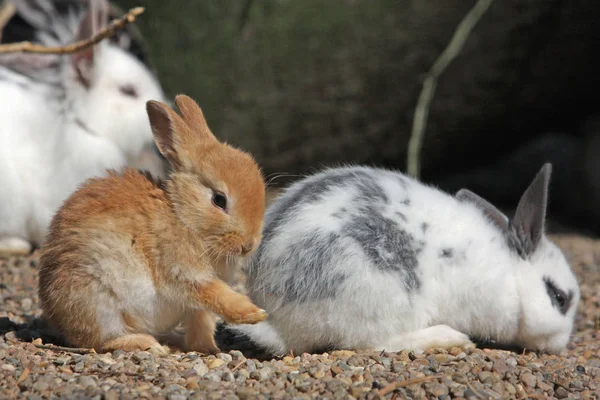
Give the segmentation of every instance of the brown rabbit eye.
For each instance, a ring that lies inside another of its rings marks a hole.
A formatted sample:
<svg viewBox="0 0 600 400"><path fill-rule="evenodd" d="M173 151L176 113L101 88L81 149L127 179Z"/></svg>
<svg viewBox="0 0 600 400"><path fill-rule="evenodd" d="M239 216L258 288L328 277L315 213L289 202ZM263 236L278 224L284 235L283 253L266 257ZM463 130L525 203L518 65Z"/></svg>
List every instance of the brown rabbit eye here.
<svg viewBox="0 0 600 400"><path fill-rule="evenodd" d="M217 207L220 208L225 211L227 206L227 199L225 195L221 193L217 192L216 191L213 195L212 200L213 204Z"/></svg>

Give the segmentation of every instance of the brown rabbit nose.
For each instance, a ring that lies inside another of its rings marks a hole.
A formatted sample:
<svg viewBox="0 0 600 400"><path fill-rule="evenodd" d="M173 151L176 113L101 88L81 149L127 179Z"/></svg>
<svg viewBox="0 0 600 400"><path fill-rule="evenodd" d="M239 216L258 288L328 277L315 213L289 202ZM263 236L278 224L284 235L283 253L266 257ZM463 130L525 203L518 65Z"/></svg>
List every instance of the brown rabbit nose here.
<svg viewBox="0 0 600 400"><path fill-rule="evenodd" d="M252 241L245 243L247 244L242 245L242 253L243 255L247 255L249 253L254 249L255 245L255 241L253 239Z"/></svg>

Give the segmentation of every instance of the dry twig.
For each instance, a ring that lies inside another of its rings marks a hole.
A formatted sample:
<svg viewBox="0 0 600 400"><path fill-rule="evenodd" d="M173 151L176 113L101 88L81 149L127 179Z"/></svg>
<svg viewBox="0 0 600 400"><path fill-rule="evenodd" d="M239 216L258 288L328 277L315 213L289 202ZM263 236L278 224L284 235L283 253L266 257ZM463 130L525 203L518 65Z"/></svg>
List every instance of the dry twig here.
<svg viewBox="0 0 600 400"><path fill-rule="evenodd" d="M135 18L144 12L144 7L137 7L132 9L122 17L111 22L111 24L97 34L90 38L72 43L64 46L54 47L48 47L26 41L25 42L11 43L0 45L0 54L13 53L17 52L28 53L55 54L72 54L93 46L105 39L115 34L118 30L122 29L127 25L135 21Z"/></svg>
<svg viewBox="0 0 600 400"><path fill-rule="evenodd" d="M232 373L238 370L242 365L246 363L246 361L244 360L242 361L241 361L232 368L231 371Z"/></svg>
<svg viewBox="0 0 600 400"><path fill-rule="evenodd" d="M399 388L421 383L441 378L445 375L433 375L429 376L418 378L404 380L390 384L384 387L378 391L378 396L384 396L390 393Z"/></svg>
<svg viewBox="0 0 600 400"><path fill-rule="evenodd" d="M22 382L29 376L30 372L30 371L29 367L25 367L21 374L16 382L16 385L18 385Z"/></svg>
<svg viewBox="0 0 600 400"><path fill-rule="evenodd" d="M488 9L494 0L478 0L471 10L468 12L459 24L450 42L435 62L428 73L423 85L415 110L411 134L408 145L407 160L407 172L415 178L419 178L420 172L420 156L424 134L426 127L430 104L432 100L437 84L437 79L445 70L453 59L455 59L461 51L469 36L472 30Z"/></svg>
<svg viewBox="0 0 600 400"><path fill-rule="evenodd" d="M58 351L69 352L79 354L96 354L96 353L95 349L91 348L74 348L61 346L57 346L50 344L39 344L33 343L36 348L53 350L54 351Z"/></svg>

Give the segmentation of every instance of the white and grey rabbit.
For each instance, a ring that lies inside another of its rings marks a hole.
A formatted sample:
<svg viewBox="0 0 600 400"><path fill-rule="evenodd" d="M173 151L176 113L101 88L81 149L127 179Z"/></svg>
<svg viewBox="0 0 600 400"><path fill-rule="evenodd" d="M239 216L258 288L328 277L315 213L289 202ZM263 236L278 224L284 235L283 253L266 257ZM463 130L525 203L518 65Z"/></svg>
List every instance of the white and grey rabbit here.
<svg viewBox="0 0 600 400"><path fill-rule="evenodd" d="M0 55L0 207L0 253L26 253L43 242L51 219L62 202L87 178L100 175L108 168L118 168L136 163L153 140L145 109L146 100L163 100L163 92L154 74L139 60L115 42L105 40L92 48L70 55L55 55L20 53ZM69 3L61 0L13 0L18 15L37 31L37 42L47 46L57 46L88 38L108 24L108 0L72 1L66 12L58 12L57 7Z"/></svg>
<svg viewBox="0 0 600 400"><path fill-rule="evenodd" d="M246 325L227 327L226 331L254 344L271 355L320 351L324 349L423 350L427 348L466 345L474 338L541 351L561 352L569 341L580 296L579 284L561 250L545 236L544 225L551 165L546 163L522 196L515 215L511 221L492 205L472 192L462 189L453 196L392 170L353 166L327 169L292 184L267 210L262 243L248 266L248 288L251 299L269 314L268 320L255 326Z"/></svg>

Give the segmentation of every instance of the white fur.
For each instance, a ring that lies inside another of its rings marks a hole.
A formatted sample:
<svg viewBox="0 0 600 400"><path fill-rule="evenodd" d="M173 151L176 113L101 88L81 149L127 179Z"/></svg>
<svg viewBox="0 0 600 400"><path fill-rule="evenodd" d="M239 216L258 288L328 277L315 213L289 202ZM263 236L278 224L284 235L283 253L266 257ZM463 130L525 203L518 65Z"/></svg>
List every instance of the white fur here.
<svg viewBox="0 0 600 400"><path fill-rule="evenodd" d="M86 89L76 78L71 56L57 56L41 68L31 67L32 71L23 75L23 64L39 58L25 59L15 71L13 63L0 64L0 180L0 251L16 250L15 245L26 241L39 246L43 241L52 216L65 199L87 178L102 175L107 168L119 168L128 164L139 155L145 144L152 142L152 136L145 110L146 100L163 100L163 93L158 82L148 69L132 55L107 40L96 46L90 87ZM50 46L72 42L81 16L70 13L65 19L55 20L49 29L57 36L40 33L40 43ZM134 87L140 96L136 98L123 94L120 89L126 85Z"/></svg>
<svg viewBox="0 0 600 400"><path fill-rule="evenodd" d="M463 201L395 172L363 167L346 167L326 170L294 184L266 211L265 232L277 224L278 228L264 240L248 267L250 299L269 313L269 319L263 323L233 327L276 354L292 351L299 353L331 347L352 349L361 348L394 351L405 349L422 350L428 347L445 347L470 343L467 335L506 344L523 345L530 349L558 352L565 348L571 332L579 295L578 284L561 251L544 236L534 254L526 260L510 248L501 230L472 203ZM400 272L379 270L356 241L344 235L344 222L363 212L358 209L366 204L374 206L376 210L410 234L416 243L424 242L415 271L422 284L410 293ZM310 202L292 203L293 199L306 194L310 185L332 176L346 173L363 174L385 193L390 203L360 200L360 187L350 179L339 185L331 186ZM319 276L311 265L322 258L320 246L298 249L303 240L314 239L323 243L331 232L341 236L331 261L322 266L323 273ZM564 291L573 290L573 304L565 316L552 306L542 276L550 276ZM313 297L305 301L285 301L285 295L295 291L312 293ZM323 282L331 282L338 287L335 296L320 295L329 289ZM333 214L344 209L354 216L337 218ZM454 257L440 257L441 249L452 249ZM346 274L347 278L338 285L333 278L337 274ZM290 254L299 250L300 257L296 259ZM290 276L297 277L292 283L286 281ZM410 205L402 203L408 197Z"/></svg>

